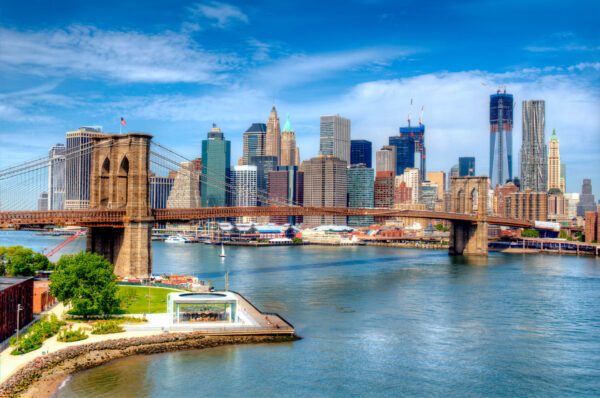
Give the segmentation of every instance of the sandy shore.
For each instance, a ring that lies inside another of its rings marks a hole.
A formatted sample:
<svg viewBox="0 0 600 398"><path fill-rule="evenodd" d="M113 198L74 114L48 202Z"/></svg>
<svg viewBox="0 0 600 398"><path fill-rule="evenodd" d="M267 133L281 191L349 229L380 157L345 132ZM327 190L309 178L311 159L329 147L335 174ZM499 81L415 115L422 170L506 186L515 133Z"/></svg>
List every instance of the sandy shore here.
<svg viewBox="0 0 600 398"><path fill-rule="evenodd" d="M74 346L60 350L32 361L9 377L0 387L0 397L50 397L56 392L61 384L71 374L101 365L113 360L129 356L151 354L183 350L202 349L231 344L243 344L289 342L298 339L296 335L287 336L267 335L225 336L206 336L193 332L189 333L169 333L149 336L115 339Z"/></svg>

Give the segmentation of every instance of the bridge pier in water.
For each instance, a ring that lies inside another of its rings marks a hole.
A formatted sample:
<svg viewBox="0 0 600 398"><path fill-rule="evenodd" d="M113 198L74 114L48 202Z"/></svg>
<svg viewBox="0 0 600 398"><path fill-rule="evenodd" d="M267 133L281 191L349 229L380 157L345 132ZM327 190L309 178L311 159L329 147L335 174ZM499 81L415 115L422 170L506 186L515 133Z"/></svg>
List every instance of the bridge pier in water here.
<svg viewBox="0 0 600 398"><path fill-rule="evenodd" d="M488 186L487 177L451 177L451 186L452 212L469 214L476 213L477 217L476 222L453 220L451 226L449 240L449 255L488 255L488 229L487 214Z"/></svg>
<svg viewBox="0 0 600 398"><path fill-rule="evenodd" d="M124 135L113 135L93 138L94 150L92 154L90 188L90 209L125 209L125 215L122 226L96 226L88 228L87 250L102 255L114 264L114 273L119 277L136 278L148 278L152 271L151 232L154 221L149 204L149 180L148 176L151 135L139 133L132 133Z"/></svg>

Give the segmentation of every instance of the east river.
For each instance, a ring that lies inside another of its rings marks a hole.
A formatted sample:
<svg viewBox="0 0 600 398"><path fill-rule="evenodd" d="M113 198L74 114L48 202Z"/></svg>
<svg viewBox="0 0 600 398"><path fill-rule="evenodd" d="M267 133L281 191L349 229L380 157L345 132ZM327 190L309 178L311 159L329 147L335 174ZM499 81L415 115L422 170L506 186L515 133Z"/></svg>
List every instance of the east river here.
<svg viewBox="0 0 600 398"><path fill-rule="evenodd" d="M126 358L74 375L59 392L58 397L100 397L269 396L304 397L327 396L551 396L600 396L600 260L591 257L491 254L486 258L449 257L446 252L378 247L329 247L319 246L254 248L227 247L227 259L218 258L219 247L195 244L177 245L154 242L154 273L194 274L222 289L226 268L230 270L230 288L243 294L263 311L277 312L293 324L303 339L294 343L223 347L201 351L190 351ZM0 245L21 244L36 250L57 245L63 238L40 237L28 232L0 232ZM79 239L66 250L72 252L84 249L84 239Z"/></svg>

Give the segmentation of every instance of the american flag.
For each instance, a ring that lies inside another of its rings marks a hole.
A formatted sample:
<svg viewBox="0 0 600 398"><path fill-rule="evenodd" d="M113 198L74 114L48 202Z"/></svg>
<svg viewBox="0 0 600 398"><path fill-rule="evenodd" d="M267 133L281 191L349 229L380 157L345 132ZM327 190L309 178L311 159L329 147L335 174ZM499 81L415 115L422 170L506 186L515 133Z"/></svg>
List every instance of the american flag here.
<svg viewBox="0 0 600 398"><path fill-rule="evenodd" d="M122 116L121 119L120 123L125 126L127 125L127 124L124 118Z"/></svg>

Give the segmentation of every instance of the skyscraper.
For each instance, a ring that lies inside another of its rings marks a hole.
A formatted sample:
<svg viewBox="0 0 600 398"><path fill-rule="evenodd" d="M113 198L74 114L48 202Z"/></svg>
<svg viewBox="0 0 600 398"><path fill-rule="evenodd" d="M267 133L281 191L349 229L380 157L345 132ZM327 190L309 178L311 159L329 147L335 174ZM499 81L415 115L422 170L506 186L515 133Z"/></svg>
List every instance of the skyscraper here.
<svg viewBox="0 0 600 398"><path fill-rule="evenodd" d="M150 202L151 208L166 208L167 201L172 188L174 183L174 178L155 176L150 176Z"/></svg>
<svg viewBox="0 0 600 398"><path fill-rule="evenodd" d="M460 177L471 176L475 176L475 158L473 157L459 157L459 175Z"/></svg>
<svg viewBox="0 0 600 398"><path fill-rule="evenodd" d="M350 154L351 126L350 119L344 118L338 115L320 117L320 153L326 156L334 156L350 164Z"/></svg>
<svg viewBox="0 0 600 398"><path fill-rule="evenodd" d="M382 147L382 149L376 152L376 172L387 171L391 171L395 173L396 167L396 146L387 145Z"/></svg>
<svg viewBox="0 0 600 398"><path fill-rule="evenodd" d="M421 187L422 183L421 176L419 169L413 168L406 168L402 174L396 177L396 185L399 185L403 180L406 184L406 186L412 188L411 195L411 203L416 204L421 202ZM436 194L437 192L437 186L436 188Z"/></svg>
<svg viewBox="0 0 600 398"><path fill-rule="evenodd" d="M296 145L295 134L294 130L291 124L289 115L288 113L284 128L281 134L281 151L279 159L279 164L282 166L298 166L299 156L299 151Z"/></svg>
<svg viewBox="0 0 600 398"><path fill-rule="evenodd" d="M266 133L264 149L264 156L275 156L278 160L280 155L281 139L281 134L280 123L275 106L273 104L268 120L266 129Z"/></svg>
<svg viewBox="0 0 600 398"><path fill-rule="evenodd" d="M498 88L497 93L490 96L490 161L489 174L492 184L492 188L498 185L503 185L506 179L513 179L512 166L513 157L512 150L513 112L513 95L507 94L505 88L502 94Z"/></svg>
<svg viewBox="0 0 600 398"><path fill-rule="evenodd" d="M555 128L552 135L550 139L549 147L548 160L548 190L559 190L564 193L561 175L561 168L559 146L559 141L556 135Z"/></svg>
<svg viewBox="0 0 600 398"><path fill-rule="evenodd" d="M257 170L257 186L258 206L267 206L268 190L268 182L269 172L277 170L278 157L274 156L252 156L250 159L250 165L256 166Z"/></svg>
<svg viewBox="0 0 600 398"><path fill-rule="evenodd" d="M521 191L530 190L533 192L546 192L548 188L547 179L547 153L545 141L545 102L542 100L528 100L522 102L523 114L522 122L523 138L521 150L521 172L520 187Z"/></svg>
<svg viewBox="0 0 600 398"><path fill-rule="evenodd" d="M233 195L233 201L232 205L236 207L253 207L257 206L257 167L253 165L238 165L233 167L231 173L231 184L234 190Z"/></svg>
<svg viewBox="0 0 600 398"><path fill-rule="evenodd" d="M309 207L346 207L347 199L347 161L342 160L332 156L327 157L321 154L317 157L303 162L304 178L304 206ZM334 215L328 215L326 216L308 216L304 217L304 226L311 227L327 224L342 225L346 225L346 216Z"/></svg>
<svg viewBox="0 0 600 398"><path fill-rule="evenodd" d="M396 175L401 175L406 168L414 168L415 144L414 138L409 134L404 134L402 133L398 136L393 136L389 137L389 145L396 147L396 152L395 167L394 171Z"/></svg>
<svg viewBox="0 0 600 398"><path fill-rule="evenodd" d="M348 207L370 208L374 207L374 169L365 167L363 163L359 163L350 167L347 171L347 175ZM373 224L373 217L367 216L348 216L348 226L367 227Z"/></svg>
<svg viewBox="0 0 600 398"><path fill-rule="evenodd" d="M596 206L594 194L593 196L592 191L591 179L584 179L582 186L582 192L579 197L579 201L577 207L577 217L585 217L585 212L590 211L592 212L596 210Z"/></svg>
<svg viewBox="0 0 600 398"><path fill-rule="evenodd" d="M38 200L37 210L40 211L45 211L49 210L48 207L49 203L48 202L48 192L46 191L42 191L44 192L41 192L39 197Z"/></svg>
<svg viewBox="0 0 600 398"><path fill-rule="evenodd" d="M103 135L101 127L86 127L84 126L75 131L66 133L65 171L66 191L65 209L69 210L84 209L88 208L89 202L90 181L91 169L91 138Z"/></svg>
<svg viewBox="0 0 600 398"><path fill-rule="evenodd" d="M207 139L202 141L202 148L201 201L202 207L224 207L228 205L228 199L230 191L229 184L229 177L231 161L231 157L230 141L224 139L222 131L213 123L213 128L207 133Z"/></svg>
<svg viewBox="0 0 600 398"><path fill-rule="evenodd" d="M166 202L165 208L173 209L174 208L196 208L201 207L201 201L198 181L199 177L197 172L194 169L193 162L182 162L179 167L177 174L170 188Z"/></svg>
<svg viewBox="0 0 600 398"><path fill-rule="evenodd" d="M435 210L435 204L438 197L438 188L437 184L430 181L424 181L421 185L421 202L425 204L429 210Z"/></svg>
<svg viewBox="0 0 600 398"><path fill-rule="evenodd" d="M265 149L266 127L265 123L253 123L243 134L243 164L248 165L251 156L260 156L264 155Z"/></svg>
<svg viewBox="0 0 600 398"><path fill-rule="evenodd" d="M437 184L438 190L438 199L443 201L444 197L444 193L446 190L446 173L441 171L437 172L428 172L427 175L427 180Z"/></svg>
<svg viewBox="0 0 600 398"><path fill-rule="evenodd" d="M298 170L298 166L279 166L276 171L270 171L268 174L268 201L270 205L280 206L287 205L294 205L301 206L303 203L304 177L304 173ZM270 218L270 222L278 224L282 224L289 223L293 225L302 223L302 216L274 216Z"/></svg>
<svg viewBox="0 0 600 398"><path fill-rule="evenodd" d="M374 187L374 208L394 208L394 171L378 171L375 176ZM375 222L380 223L384 221L386 217L375 217Z"/></svg>
<svg viewBox="0 0 600 398"><path fill-rule="evenodd" d="M372 143L367 140L351 140L351 158L350 165L359 164L365 164L367 168L372 168Z"/></svg>
<svg viewBox="0 0 600 398"><path fill-rule="evenodd" d="M66 158L65 156L66 148L64 144L57 143L56 145L50 148L49 157L48 196L48 210L65 210L66 165Z"/></svg>

